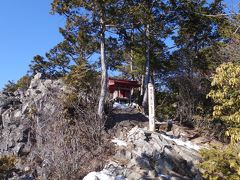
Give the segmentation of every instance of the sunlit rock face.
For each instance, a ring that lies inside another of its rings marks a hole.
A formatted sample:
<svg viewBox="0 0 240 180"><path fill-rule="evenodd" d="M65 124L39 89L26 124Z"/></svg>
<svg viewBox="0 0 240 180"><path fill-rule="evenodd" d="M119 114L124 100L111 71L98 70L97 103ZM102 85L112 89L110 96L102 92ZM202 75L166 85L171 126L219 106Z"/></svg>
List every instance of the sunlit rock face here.
<svg viewBox="0 0 240 180"><path fill-rule="evenodd" d="M41 78L41 74L37 74L33 79L28 89L24 90L19 89L15 93L11 93L1 92L0 97L0 155L13 156L18 159L16 166L16 172L12 173L12 178L18 179L22 176L34 179L33 178L33 171L35 171L37 167L42 165L41 159L39 159L38 151L39 145L43 138L42 130L43 126L44 119L41 115L46 113L50 115L54 113L55 109L55 105L53 103L50 98L55 94L56 95L64 89L64 86L61 80L45 80Z"/></svg>
<svg viewBox="0 0 240 180"><path fill-rule="evenodd" d="M151 133L146 129L136 126L130 130L127 134L122 134L118 137L113 139L112 141L116 146L116 154L109 160L109 164L100 172L92 172L87 175L84 180L98 179L103 180L112 180L116 179L123 180L127 179L131 180L140 179L194 179L196 180L201 179L199 172L196 165L200 159L198 154L199 146L189 141L184 141L180 138L176 138L163 133Z"/></svg>
<svg viewBox="0 0 240 180"><path fill-rule="evenodd" d="M143 114L135 112L133 107L129 107L115 110L116 114L112 118L113 123L108 125L108 135L111 134L112 142L115 146L115 154L108 159L109 162L102 171L89 173L84 179L100 179L104 180L111 179L159 179L199 179L199 174L195 165L199 160L198 151L200 147L195 144L174 136L166 133L151 133L147 131L148 120ZM24 91L20 89L13 93L0 93L0 155L13 156L17 158L16 167L10 175L8 179L35 179L39 176L43 179L48 179L46 173L51 174L51 169L48 165L47 157L51 152L43 149L45 148L52 149L43 145L46 140L46 135L45 130L47 125L46 121L57 113L58 109L55 99L64 92L68 91L68 89L61 80L53 80L43 79L39 73L32 80L28 89Z"/></svg>

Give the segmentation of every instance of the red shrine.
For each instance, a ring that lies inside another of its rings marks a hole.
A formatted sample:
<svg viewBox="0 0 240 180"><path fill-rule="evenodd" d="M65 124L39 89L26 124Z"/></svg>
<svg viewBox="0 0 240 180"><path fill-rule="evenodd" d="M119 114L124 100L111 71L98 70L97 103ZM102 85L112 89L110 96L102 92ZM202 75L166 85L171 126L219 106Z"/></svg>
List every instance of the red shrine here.
<svg viewBox="0 0 240 180"><path fill-rule="evenodd" d="M131 91L135 88L141 87L140 86L140 84L138 84L138 81L124 80L123 79L109 78L108 82L108 86L110 94L111 94L113 99L128 100L132 99L131 98Z"/></svg>

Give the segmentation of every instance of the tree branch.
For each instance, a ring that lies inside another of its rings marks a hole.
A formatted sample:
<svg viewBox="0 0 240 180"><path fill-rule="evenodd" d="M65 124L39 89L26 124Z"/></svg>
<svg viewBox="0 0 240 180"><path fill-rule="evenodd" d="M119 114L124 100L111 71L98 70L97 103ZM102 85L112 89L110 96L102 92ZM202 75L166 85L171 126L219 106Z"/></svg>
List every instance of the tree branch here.
<svg viewBox="0 0 240 180"><path fill-rule="evenodd" d="M206 14L196 13L196 14L208 17L215 17L228 16L235 15L239 15L240 13L226 13L211 15L213 14Z"/></svg>
<svg viewBox="0 0 240 180"><path fill-rule="evenodd" d="M240 28L240 26L238 26L236 30L235 30L233 34L236 34Z"/></svg>

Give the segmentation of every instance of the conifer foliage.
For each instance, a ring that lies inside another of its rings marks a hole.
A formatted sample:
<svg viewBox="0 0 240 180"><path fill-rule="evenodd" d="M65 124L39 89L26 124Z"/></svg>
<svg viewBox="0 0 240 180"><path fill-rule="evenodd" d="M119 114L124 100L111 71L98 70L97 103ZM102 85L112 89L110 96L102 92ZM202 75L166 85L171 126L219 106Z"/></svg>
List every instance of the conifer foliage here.
<svg viewBox="0 0 240 180"><path fill-rule="evenodd" d="M84 32L83 28L87 34L91 37L97 40L98 48L99 53L100 51L101 75L101 90L99 98L98 113L101 119L103 117L104 105L106 99L107 91L107 80L108 76L107 72L106 55L106 30L108 25L112 23L112 19L114 19L114 11L116 11L123 2L114 0L102 1L96 0L92 1L80 0L77 1L73 0L68 1L60 0L54 0L52 4L52 8L53 12L59 13L61 15L66 15L68 23L77 23L80 27L80 32ZM87 29L85 28L87 23Z"/></svg>
<svg viewBox="0 0 240 180"><path fill-rule="evenodd" d="M29 75L25 75L15 83L11 81L5 86L4 91L13 92L20 88L26 90L32 78L36 73L41 73L43 77L53 79L62 79L69 87L70 93L64 96L64 106L67 115L73 115L75 110L79 112L71 125L76 134L85 134L90 129L97 129L95 125L99 123L101 132L97 136L102 137L106 115L104 107L106 107L108 94L107 89L108 71L112 70L120 73L121 78L136 80L142 85L137 99L147 115L147 85L151 81L155 86L157 116L158 120L174 119L194 127L194 116L200 116L200 121L204 123L205 119L210 119L222 122L227 129L225 134L230 137L231 141L225 148L216 148L200 151L204 161L199 165L202 170L204 179L239 179L240 175L240 80L240 14L225 14L222 0L207 1L203 0L127 0L52 0L52 12L65 17L65 25L59 29L64 40L52 48L44 55L38 55L34 56L30 65ZM74 126L75 121L79 123L84 123L86 129L79 133L78 129L83 125ZM77 121L87 115L86 121ZM92 147L91 143L87 148ZM83 110L87 103L87 108Z"/></svg>

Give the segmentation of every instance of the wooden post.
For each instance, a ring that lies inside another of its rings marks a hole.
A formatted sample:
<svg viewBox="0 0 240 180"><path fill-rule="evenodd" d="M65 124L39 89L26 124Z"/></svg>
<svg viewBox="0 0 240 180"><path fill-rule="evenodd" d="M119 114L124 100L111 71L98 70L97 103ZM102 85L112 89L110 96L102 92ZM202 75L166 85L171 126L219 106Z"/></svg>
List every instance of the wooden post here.
<svg viewBox="0 0 240 180"><path fill-rule="evenodd" d="M155 131L155 96L154 87L152 83L148 83L148 96L149 112L149 130L153 132Z"/></svg>

